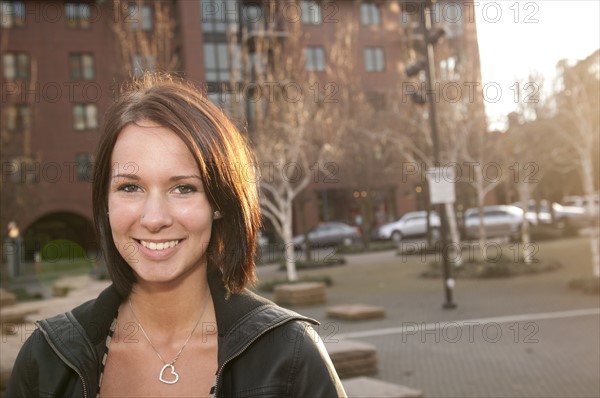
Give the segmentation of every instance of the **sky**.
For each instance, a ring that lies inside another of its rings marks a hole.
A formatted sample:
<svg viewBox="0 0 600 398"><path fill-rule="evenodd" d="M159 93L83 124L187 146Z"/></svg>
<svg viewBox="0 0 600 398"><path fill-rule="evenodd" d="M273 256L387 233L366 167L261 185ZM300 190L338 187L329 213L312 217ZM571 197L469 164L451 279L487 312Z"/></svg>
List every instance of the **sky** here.
<svg viewBox="0 0 600 398"><path fill-rule="evenodd" d="M476 1L474 13L476 19L482 71L482 85L489 88L484 96L490 129L503 129L505 116L516 108L514 84L515 79L523 79L527 84L530 71L539 71L550 81L555 75L555 67L558 61L565 58L575 60L584 59L600 47L600 0L540 0L534 1L514 0ZM525 92L531 92L535 88L530 85Z"/></svg>

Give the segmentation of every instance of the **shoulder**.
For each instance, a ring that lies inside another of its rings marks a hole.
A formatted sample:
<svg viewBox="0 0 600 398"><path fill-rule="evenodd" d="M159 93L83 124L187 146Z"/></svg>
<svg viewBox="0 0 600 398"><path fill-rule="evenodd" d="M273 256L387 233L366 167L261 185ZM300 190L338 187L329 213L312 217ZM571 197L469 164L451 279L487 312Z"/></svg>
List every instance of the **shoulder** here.
<svg viewBox="0 0 600 398"><path fill-rule="evenodd" d="M83 329L93 344L98 344L103 342L118 311L118 309L123 299L117 292L113 285L111 285L101 292L97 298L88 301L74 308L71 312L73 317L73 321L79 324Z"/></svg>
<svg viewBox="0 0 600 398"><path fill-rule="evenodd" d="M293 396L303 397L303 396L326 397L342 397L346 396L343 387L323 342L318 332L314 329L313 325L305 321L295 320L284 326L287 331L287 335L294 335L294 349L293 356L294 360L290 391Z"/></svg>
<svg viewBox="0 0 600 398"><path fill-rule="evenodd" d="M39 364L40 360L49 360L55 355L45 340L40 330L36 329L25 341L18 354L14 364L6 391L6 396L37 396L37 389L39 376Z"/></svg>
<svg viewBox="0 0 600 398"><path fill-rule="evenodd" d="M235 362L233 372L236 373L236 369L245 374L260 385L267 386L280 386L285 396L296 397L334 397L345 396L343 388L323 343L311 320L300 318L288 318L286 321L262 334ZM274 307L274 311L279 312L278 307ZM261 363L260 367L256 368L256 363ZM268 357L267 363L263 360ZM282 313L287 313L284 308Z"/></svg>

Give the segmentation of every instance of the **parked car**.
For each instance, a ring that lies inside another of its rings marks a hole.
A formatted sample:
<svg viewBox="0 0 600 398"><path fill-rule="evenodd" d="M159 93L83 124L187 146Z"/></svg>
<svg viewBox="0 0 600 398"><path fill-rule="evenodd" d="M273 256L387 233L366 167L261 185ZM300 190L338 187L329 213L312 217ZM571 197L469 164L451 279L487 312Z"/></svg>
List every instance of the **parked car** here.
<svg viewBox="0 0 600 398"><path fill-rule="evenodd" d="M567 234L571 234L576 233L578 229L582 228L589 225L590 219L584 208L577 206L564 206L558 203L552 203L552 213L548 201L544 200L540 201L538 205L538 211L536 214L536 203L532 200L529 204L527 211L527 215L528 219L537 218L540 224L551 224L562 230ZM518 202L513 204L521 208Z"/></svg>
<svg viewBox="0 0 600 398"><path fill-rule="evenodd" d="M552 216L548 210L547 201L542 201L538 204L538 208L536 213L536 200L530 200L526 209L521 204L521 202L515 202L511 205L526 211L526 218L533 224L550 224L552 221Z"/></svg>
<svg viewBox="0 0 600 398"><path fill-rule="evenodd" d="M407 213L395 222L385 224L378 228L377 233L379 239L391 239L395 241L399 241L406 238L421 237L426 235L427 231L427 211L416 211ZM439 231L441 224L439 216L434 212L430 212L430 225L433 229L432 233L434 237L439 236Z"/></svg>
<svg viewBox="0 0 600 398"><path fill-rule="evenodd" d="M308 236L311 246L334 246L343 245L348 246L361 240L361 231L357 228L341 222L324 222L309 231ZM304 234L293 237L294 248L298 250L302 249L305 237Z"/></svg>
<svg viewBox="0 0 600 398"><path fill-rule="evenodd" d="M519 207L511 205L494 205L483 207L483 221L485 234L487 238L508 236L514 239L519 237L523 220L523 210ZM479 239L479 208L470 208L465 211L464 216L464 231L467 239ZM536 225L537 221L531 217L527 217L531 224Z"/></svg>
<svg viewBox="0 0 600 398"><path fill-rule="evenodd" d="M596 215L600 214L600 194L597 193L589 196L568 196L563 198L563 202L564 206L569 207L579 207L583 208L586 213L589 213L588 208L589 203L592 202L592 208L594 213L590 215Z"/></svg>

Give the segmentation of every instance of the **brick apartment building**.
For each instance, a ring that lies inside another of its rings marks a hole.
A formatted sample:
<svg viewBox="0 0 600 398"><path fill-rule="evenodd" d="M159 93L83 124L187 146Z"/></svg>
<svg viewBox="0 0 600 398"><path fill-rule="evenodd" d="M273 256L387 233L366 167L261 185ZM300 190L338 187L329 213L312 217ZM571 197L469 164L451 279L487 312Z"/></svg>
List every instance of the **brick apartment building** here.
<svg viewBox="0 0 600 398"><path fill-rule="evenodd" d="M208 86L210 99L215 88L228 81L233 61L227 49L227 33L245 26L252 29L266 22L259 17L266 1L215 0L159 2L151 1L114 2L98 0L94 1L0 1L1 104L2 196L1 233L4 238L8 222L15 221L26 244L25 257L30 258L47 242L54 239L70 239L92 252L95 248L92 225L90 178L94 152L101 132L102 116L110 103L119 83L145 69L154 69L159 61L148 55L127 53L124 49L127 39L140 34L152 43L155 34L165 26L165 13L170 25L167 36L160 39L169 49L170 58L169 69ZM418 15L414 10L421 3L397 0L379 1L316 1L282 0L275 2L279 19L297 20L304 36L304 66L319 75L327 62L329 45L339 25L351 20L357 24L355 61L366 97L377 107L385 107L390 91L406 78L405 70L418 47ZM470 3L440 1L437 5L438 24L446 30L446 38L435 50L440 73L451 74L460 59L469 59L475 66L475 75L479 76L478 50L474 17L468 17ZM361 187L344 178L339 184L312 184L305 196L311 204L304 214L306 226L313 226L321 220L336 220L352 222L359 206ZM421 180L409 182L397 178L378 182L373 210L379 222L395 219L405 212L424 207L423 195L418 193ZM276 33L285 40L285 22ZM422 112L417 105L407 101L406 106Z"/></svg>

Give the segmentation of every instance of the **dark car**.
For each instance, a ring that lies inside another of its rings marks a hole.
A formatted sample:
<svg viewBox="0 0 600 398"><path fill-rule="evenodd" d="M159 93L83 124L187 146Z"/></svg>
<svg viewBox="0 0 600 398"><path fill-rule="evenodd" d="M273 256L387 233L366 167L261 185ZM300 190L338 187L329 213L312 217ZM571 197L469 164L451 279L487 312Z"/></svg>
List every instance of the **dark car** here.
<svg viewBox="0 0 600 398"><path fill-rule="evenodd" d="M361 240L361 234L358 228L341 222L324 222L309 231L308 236L310 244L314 247L317 246L334 246L343 245L348 246ZM304 246L305 235L298 235L293 238L293 244L296 249L300 249Z"/></svg>

